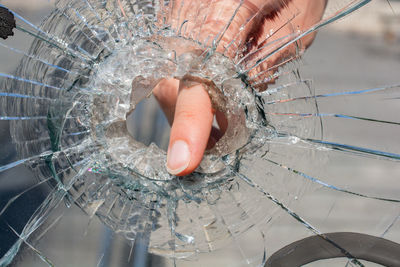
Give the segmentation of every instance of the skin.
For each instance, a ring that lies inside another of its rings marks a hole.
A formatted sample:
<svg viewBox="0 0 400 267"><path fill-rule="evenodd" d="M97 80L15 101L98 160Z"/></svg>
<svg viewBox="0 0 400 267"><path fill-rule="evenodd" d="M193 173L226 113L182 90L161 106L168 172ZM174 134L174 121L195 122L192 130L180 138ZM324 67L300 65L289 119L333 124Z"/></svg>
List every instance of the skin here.
<svg viewBox="0 0 400 267"><path fill-rule="evenodd" d="M187 87L177 79L163 79L153 91L170 124L172 125L167 159L167 168L170 173L179 176L187 175L194 171L200 163L206 149L212 147L223 134L227 123L223 114L216 114L212 108L210 99L202 84L197 84ZM266 44L271 43L293 33L297 29L301 31L309 28L320 20L326 4L326 0L246 0L238 11L231 25L220 40L217 51L222 52L232 58L236 57L243 58L242 65L248 67L255 63L252 59L261 57L269 53ZM172 12L168 13L167 20L174 28L179 29L184 20L188 20L181 29L181 34L187 37L205 40L209 36L216 37L221 30L221 25L226 25L238 5L239 0L212 0L190 1L176 0L173 7L169 7ZM256 81L272 75L276 71L278 66L294 58L297 50L304 51L312 42L316 34L310 34L294 44L273 55L262 64L251 70L248 75ZM180 144L181 149L183 143L187 144L188 153L172 148L174 144ZM212 127L214 114L219 125L219 129ZM277 31L269 37L265 38L272 28ZM265 90L267 86L263 84L257 90ZM239 55L235 55L239 48L243 53ZM240 30L241 25L247 25L244 29ZM208 45L213 38L209 38ZM292 14L298 14L295 18Z"/></svg>

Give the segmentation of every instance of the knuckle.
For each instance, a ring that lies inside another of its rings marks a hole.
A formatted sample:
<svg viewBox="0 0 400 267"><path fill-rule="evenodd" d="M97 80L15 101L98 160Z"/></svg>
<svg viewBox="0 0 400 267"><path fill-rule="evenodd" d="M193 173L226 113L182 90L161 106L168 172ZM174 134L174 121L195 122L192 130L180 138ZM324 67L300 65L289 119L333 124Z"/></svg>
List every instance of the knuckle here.
<svg viewBox="0 0 400 267"><path fill-rule="evenodd" d="M195 112L191 110L178 110L176 115L178 118L189 119L189 120L191 119L195 119L197 116L196 112Z"/></svg>

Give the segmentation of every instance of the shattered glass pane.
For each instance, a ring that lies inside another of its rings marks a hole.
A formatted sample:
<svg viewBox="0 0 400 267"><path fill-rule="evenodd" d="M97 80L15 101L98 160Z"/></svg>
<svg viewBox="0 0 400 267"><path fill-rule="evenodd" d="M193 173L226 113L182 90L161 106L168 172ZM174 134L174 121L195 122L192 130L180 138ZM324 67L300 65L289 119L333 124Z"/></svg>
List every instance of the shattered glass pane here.
<svg viewBox="0 0 400 267"><path fill-rule="evenodd" d="M361 49L350 46L338 52L335 45L341 41L320 33L323 58L301 57L309 39L317 30L361 9L369 0L329 0L323 16L301 28L293 27L308 16L302 5L293 0L266 1L262 8L245 1L123 0L37 0L33 2L0 1L1 14L8 12L1 21L0 120L0 196L1 266L43 266L144 266L139 262L150 261L153 266L191 266L196 263L219 266L275 266L280 252L295 241L317 239L337 250L342 260L331 263L346 266L370 266L367 258L342 242L353 233L359 234L353 240L374 237L368 255L380 250L395 251L400 240L400 203L398 183L400 159L398 105L400 83L397 76L384 72L378 56L370 59L366 73L359 77L353 72L341 74L337 66L354 64L353 70L360 67L351 60ZM228 127L224 135L206 155L198 169L191 175L180 178L169 174L165 169L168 126L154 109L155 103L143 105L162 78L179 78L183 84L201 83L206 86L214 109L226 114ZM398 21L387 16L384 21L391 25L385 36L398 47ZM67 250L80 244L88 257L76 257ZM260 32L253 30L265 21L271 23ZM308 72L307 61L321 65ZM138 137L144 128L151 129L141 135L154 136L147 139ZM132 115L140 119L131 125L127 117ZM324 77L342 76L348 79L318 79ZM153 128L162 128L161 135L152 134ZM147 252L161 257L144 258ZM374 53L374 43L369 43L370 54ZM346 233L344 237L335 235L338 231ZM391 65L394 70L400 66L395 62Z"/></svg>

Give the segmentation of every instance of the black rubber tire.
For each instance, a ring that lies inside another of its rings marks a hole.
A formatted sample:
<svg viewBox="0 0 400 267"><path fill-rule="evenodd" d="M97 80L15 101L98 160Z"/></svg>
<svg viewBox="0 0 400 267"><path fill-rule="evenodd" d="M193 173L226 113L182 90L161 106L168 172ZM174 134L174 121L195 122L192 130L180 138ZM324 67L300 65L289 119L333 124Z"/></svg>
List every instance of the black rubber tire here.
<svg viewBox="0 0 400 267"><path fill-rule="evenodd" d="M359 233L348 232L324 233L323 236L333 242L352 256L357 259L364 260L385 266L396 267L400 267L400 244L391 241L383 238ZM292 267L304 265L318 260L329 259L341 257L347 257L340 249L320 236L312 236L292 243L274 253L266 262L265 267Z"/></svg>

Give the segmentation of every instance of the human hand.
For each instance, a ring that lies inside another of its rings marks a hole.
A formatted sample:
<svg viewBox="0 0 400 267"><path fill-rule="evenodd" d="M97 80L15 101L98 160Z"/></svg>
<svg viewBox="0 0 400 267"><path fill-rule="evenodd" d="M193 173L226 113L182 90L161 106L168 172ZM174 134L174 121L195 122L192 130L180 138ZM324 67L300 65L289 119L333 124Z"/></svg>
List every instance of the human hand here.
<svg viewBox="0 0 400 267"><path fill-rule="evenodd" d="M173 28L180 29L184 22L182 35L188 38L203 40L210 45L211 40L221 32L221 25L227 25L236 10L237 14L223 36L219 40L217 51L223 53L231 58L238 57L237 51L241 51L239 58L245 59L242 64L246 65L246 61L251 62L252 58L262 56L267 53L266 44L286 38L298 30L305 30L319 21L325 8L326 0L245 0L242 6L237 10L239 0L190 1L178 0L173 2L175 7L169 7L172 11L168 18L169 22ZM178 80L172 78L163 80L154 88L153 92L172 127L167 155L167 169L171 174L181 176L189 174L197 168L201 161L206 149L212 147L224 133L228 124L224 115L213 110L209 96L202 84L198 84L188 88ZM279 65L293 58L299 50L302 51L310 45L316 34L311 34L303 37L300 41L286 47L278 53L272 55L264 62L250 71L248 75L268 76L275 72ZM219 125L219 129L212 126L214 114ZM259 86L258 90L264 90L265 86ZM264 75L256 75L260 72Z"/></svg>

